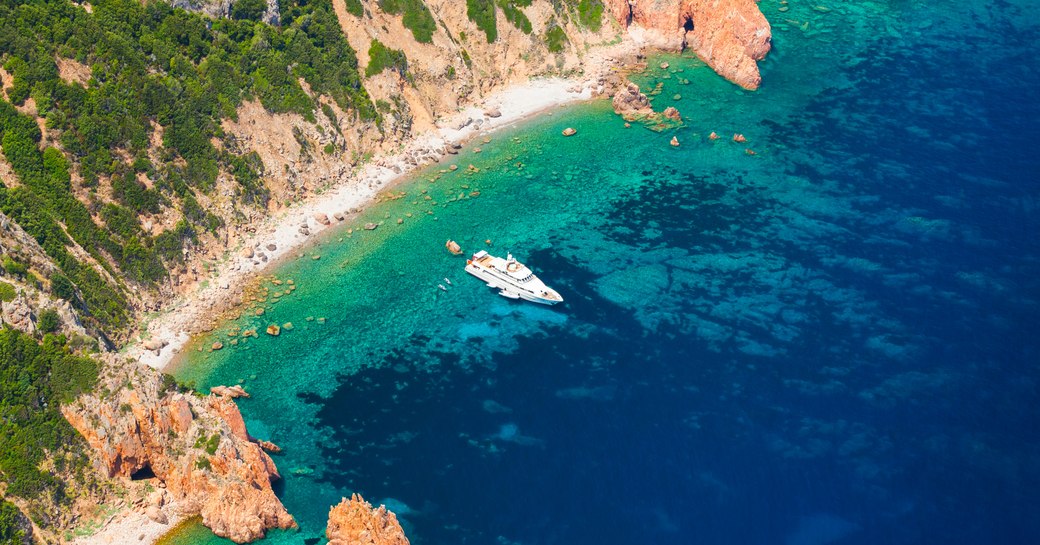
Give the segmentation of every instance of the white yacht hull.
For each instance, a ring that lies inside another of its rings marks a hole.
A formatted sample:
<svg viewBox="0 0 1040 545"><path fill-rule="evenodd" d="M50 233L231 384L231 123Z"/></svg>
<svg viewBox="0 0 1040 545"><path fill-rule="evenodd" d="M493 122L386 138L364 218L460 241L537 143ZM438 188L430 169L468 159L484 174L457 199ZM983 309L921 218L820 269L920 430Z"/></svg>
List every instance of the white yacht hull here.
<svg viewBox="0 0 1040 545"><path fill-rule="evenodd" d="M488 287L499 290L499 295L511 299L522 299L532 302L551 306L563 301L558 294L552 292L556 299L544 297L512 282L505 278L498 277L492 272L473 263L466 265L466 272L480 279L486 283Z"/></svg>

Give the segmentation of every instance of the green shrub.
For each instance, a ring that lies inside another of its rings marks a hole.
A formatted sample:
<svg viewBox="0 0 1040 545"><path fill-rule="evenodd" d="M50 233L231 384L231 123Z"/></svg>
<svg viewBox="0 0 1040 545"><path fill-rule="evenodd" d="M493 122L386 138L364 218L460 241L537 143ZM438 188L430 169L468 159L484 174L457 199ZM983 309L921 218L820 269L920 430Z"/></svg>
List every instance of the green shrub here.
<svg viewBox="0 0 1040 545"><path fill-rule="evenodd" d="M433 34L436 30L436 23L429 10L422 0L379 0L379 6L385 12L398 15L403 14L402 21L403 25L411 31L415 40L421 43L431 43Z"/></svg>
<svg viewBox="0 0 1040 545"><path fill-rule="evenodd" d="M27 265L14 260L14 259L7 255L3 257L1 268L9 275L21 277L27 273L28 269Z"/></svg>
<svg viewBox="0 0 1040 545"><path fill-rule="evenodd" d="M346 8L347 12L357 17L362 17L364 14L364 9L362 5L360 0L345 0Z"/></svg>
<svg viewBox="0 0 1040 545"><path fill-rule="evenodd" d="M61 326L62 322L60 317L54 309L46 309L40 312L37 322L38 329L44 334L56 332Z"/></svg>
<svg viewBox="0 0 1040 545"><path fill-rule="evenodd" d="M467 17L476 24L477 27L484 32L488 43L492 43L497 39L496 16L496 10L494 0L467 0Z"/></svg>
<svg viewBox="0 0 1040 545"><path fill-rule="evenodd" d="M403 51L391 49L387 47L376 39L372 39L369 51L370 60L365 72L368 77L378 74L387 69L395 70L404 77L407 72L407 60Z"/></svg>
<svg viewBox="0 0 1040 545"><path fill-rule="evenodd" d="M567 39L565 32L561 27L553 25L546 32L547 51L554 53L562 52Z"/></svg>
<svg viewBox="0 0 1040 545"><path fill-rule="evenodd" d="M20 545L25 543L25 532L24 528L28 525L28 520L14 505L4 500L0 499L0 545Z"/></svg>
<svg viewBox="0 0 1040 545"><path fill-rule="evenodd" d="M498 0L498 4L507 20L524 33L529 35L532 31L532 25L529 19L520 8L529 6L532 0Z"/></svg>
<svg viewBox="0 0 1040 545"><path fill-rule="evenodd" d="M601 28L602 22L602 17L604 8L602 0L579 0L577 4L578 16L579 23L590 30L597 31Z"/></svg>
<svg viewBox="0 0 1040 545"><path fill-rule="evenodd" d="M53 275L51 282L51 291L55 296L68 301L73 301L76 296L76 289L74 284L63 274L58 273Z"/></svg>
<svg viewBox="0 0 1040 545"><path fill-rule="evenodd" d="M0 301L7 302L13 301L17 294L15 288L10 284L6 282L0 281Z"/></svg>
<svg viewBox="0 0 1040 545"><path fill-rule="evenodd" d="M232 5L229 14L232 19L254 21L260 21L267 9L267 4L266 0L235 0Z"/></svg>

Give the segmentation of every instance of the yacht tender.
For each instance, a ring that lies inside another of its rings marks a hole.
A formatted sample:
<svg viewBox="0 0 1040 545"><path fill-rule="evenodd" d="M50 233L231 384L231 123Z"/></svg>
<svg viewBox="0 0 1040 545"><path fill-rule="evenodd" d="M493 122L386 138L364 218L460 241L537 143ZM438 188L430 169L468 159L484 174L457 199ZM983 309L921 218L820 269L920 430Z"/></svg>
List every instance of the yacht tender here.
<svg viewBox="0 0 1040 545"><path fill-rule="evenodd" d="M554 305L563 301L562 297L555 291L547 286L530 271L526 266L519 262L510 254L505 259L492 256L482 249L467 260L466 272L486 282L488 287L499 289L499 294L509 299L524 299L532 302L550 305Z"/></svg>

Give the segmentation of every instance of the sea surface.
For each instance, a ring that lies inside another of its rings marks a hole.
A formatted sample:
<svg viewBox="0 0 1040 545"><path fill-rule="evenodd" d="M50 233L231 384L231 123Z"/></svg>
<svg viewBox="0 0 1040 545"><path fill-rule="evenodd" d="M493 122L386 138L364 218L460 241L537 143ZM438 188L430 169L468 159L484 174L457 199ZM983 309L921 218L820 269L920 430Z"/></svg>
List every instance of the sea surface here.
<svg viewBox="0 0 1040 545"><path fill-rule="evenodd" d="M685 126L656 132L638 123L627 129L605 99L562 109L470 143L461 155L417 173L382 201L270 272L263 317L250 311L198 340L175 373L202 386L242 383L253 395L240 403L251 433L285 448L274 458L284 477L276 489L301 530L270 533L270 544L322 544L328 509L352 491L394 510L414 545L495 545L1040 543L1040 78L1036 50L1040 35L1036 1L762 1L760 6L774 26L774 50L762 64L763 86L753 93L728 84L692 56L660 56L637 79L659 108L677 106ZM469 251L511 252L566 298L554 308L507 300L463 272L464 260L443 249L449 237ZM191 524L166 540L171 544L228 543ZM230 333L253 327L262 335L231 345ZM276 338L261 333L269 323L294 325ZM374 232L358 229L368 221L383 223Z"/></svg>

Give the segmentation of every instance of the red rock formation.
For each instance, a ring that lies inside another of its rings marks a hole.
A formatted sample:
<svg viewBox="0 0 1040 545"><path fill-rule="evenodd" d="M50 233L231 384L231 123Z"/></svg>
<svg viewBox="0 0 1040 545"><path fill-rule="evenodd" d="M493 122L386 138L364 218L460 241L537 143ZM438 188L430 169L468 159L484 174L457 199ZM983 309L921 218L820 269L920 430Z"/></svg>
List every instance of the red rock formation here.
<svg viewBox="0 0 1040 545"><path fill-rule="evenodd" d="M383 506L375 509L356 492L350 500L344 499L330 510L326 534L329 540L329 545L410 545L395 515Z"/></svg>
<svg viewBox="0 0 1040 545"><path fill-rule="evenodd" d="M608 0L607 3L618 22L633 35L652 46L670 50L681 50L689 47L720 75L747 89L756 89L762 80L756 62L763 59L771 47L771 28L754 0Z"/></svg>
<svg viewBox="0 0 1040 545"><path fill-rule="evenodd" d="M280 478L273 461L248 434L238 408L230 398L211 396L203 398L163 390L159 376L151 371L135 370L130 377L109 388L114 394L83 396L73 404L61 407L63 414L94 450L96 464L109 477L128 478L147 468L163 483L183 514L202 516L203 523L220 536L242 543L263 537L268 528L295 528L295 522L271 489L271 480ZM133 385L132 389L125 387L126 381Z"/></svg>

